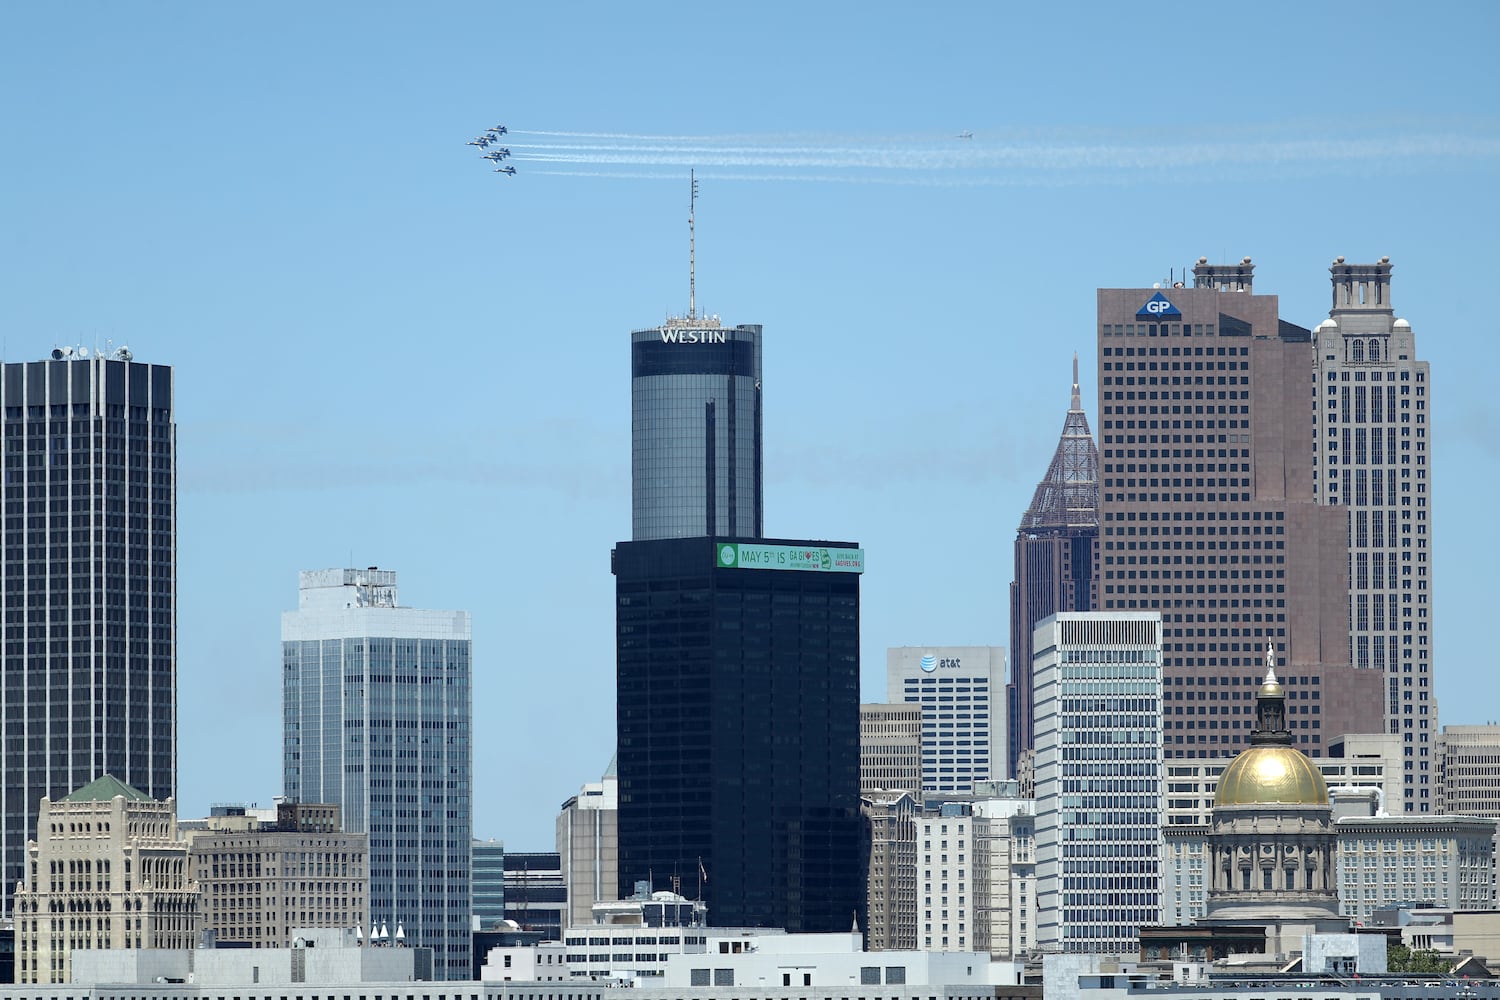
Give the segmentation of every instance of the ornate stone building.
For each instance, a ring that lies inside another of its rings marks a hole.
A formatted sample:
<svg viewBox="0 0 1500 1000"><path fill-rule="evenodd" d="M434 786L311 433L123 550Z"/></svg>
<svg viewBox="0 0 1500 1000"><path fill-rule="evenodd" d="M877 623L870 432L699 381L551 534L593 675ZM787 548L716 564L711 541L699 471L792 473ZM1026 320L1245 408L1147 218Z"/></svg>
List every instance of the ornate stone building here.
<svg viewBox="0 0 1500 1000"><path fill-rule="evenodd" d="M1274 655L1268 647L1266 677L1256 696L1256 721L1249 746L1224 770L1217 787L1209 840L1209 880L1206 924L1266 925L1268 955L1300 949L1303 933L1347 931L1348 920L1339 916L1335 862L1336 838L1327 785L1318 767L1294 746L1286 721L1285 692L1274 671Z"/></svg>
<svg viewBox="0 0 1500 1000"><path fill-rule="evenodd" d="M158 801L106 774L56 802L41 799L36 839L28 845L28 877L17 884L15 895L17 983L70 983L71 957L76 950L119 949L180 949L196 947L199 938L198 885L191 879L187 843L178 836L174 798Z"/></svg>
<svg viewBox="0 0 1500 1000"><path fill-rule="evenodd" d="M1327 783L1318 765L1294 746L1287 722L1286 691L1275 675L1274 650L1267 646L1265 679L1256 694L1256 714L1249 745L1219 775L1207 837L1207 860L1202 862L1200 826L1180 828L1179 836L1166 839L1170 849L1179 838L1174 863L1163 866L1170 872L1192 871L1195 851L1207 881L1206 915L1188 925L1141 928L1142 959L1213 961L1236 955L1261 954L1280 959L1302 950L1306 933L1348 933L1349 919L1339 915L1335 860L1337 839Z"/></svg>

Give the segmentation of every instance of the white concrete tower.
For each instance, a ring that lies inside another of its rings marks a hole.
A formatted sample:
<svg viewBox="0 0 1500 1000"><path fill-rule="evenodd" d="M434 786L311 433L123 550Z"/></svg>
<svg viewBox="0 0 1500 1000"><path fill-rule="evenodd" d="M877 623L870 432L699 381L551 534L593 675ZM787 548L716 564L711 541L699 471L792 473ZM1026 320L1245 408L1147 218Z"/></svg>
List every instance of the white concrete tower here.
<svg viewBox="0 0 1500 1000"><path fill-rule="evenodd" d="M1160 612L1061 612L1040 621L1033 636L1033 659L1035 706L1037 949L1043 952L1128 953L1139 951L1138 930L1161 923L1161 820L1163 803L1162 620Z"/></svg>

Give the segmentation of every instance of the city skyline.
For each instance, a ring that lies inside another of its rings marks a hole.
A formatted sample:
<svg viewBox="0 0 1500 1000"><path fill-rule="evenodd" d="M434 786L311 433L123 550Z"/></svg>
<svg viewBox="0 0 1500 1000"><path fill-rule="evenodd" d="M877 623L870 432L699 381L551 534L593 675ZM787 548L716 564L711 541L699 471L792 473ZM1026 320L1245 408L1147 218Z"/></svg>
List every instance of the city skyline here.
<svg viewBox="0 0 1500 1000"><path fill-rule="evenodd" d="M848 12L786 8L793 32L762 12L705 10L696 20L600 9L586 31L547 11L458 6L423 14L336 6L298 13L298 31L224 10L11 9L6 24L29 44L0 70L18 101L5 177L10 236L0 247L14 291L0 306L6 360L40 361L57 345L129 345L141 360L175 367L179 445L179 807L185 816L281 793L276 628L296 572L309 566L397 566L422 604L474 612L475 750L475 835L545 850L559 805L606 766L613 750L613 591L603 552L630 532L626 334L687 307L687 163L597 168L608 177L558 176L515 144L516 178L493 176L463 141L490 123L545 130L738 140L757 163L698 170L697 302L728 322L765 324L765 535L797 537L819 528L864 544L862 700L883 700L882 651L899 645L1008 645L1009 539L1055 447L1075 350L1088 419L1097 428L1093 289L1166 283L1200 255L1224 264L1250 254L1287 320L1313 330L1327 315L1328 262L1393 260L1399 316L1415 324L1434 380L1435 686L1442 724L1483 722L1500 702L1500 680L1485 668L1482 548L1461 543L1483 508L1456 470L1496 468L1497 404L1468 353L1487 328L1486 302L1450 273L1488 250L1500 154L1492 99L1500 80L1482 45L1500 14L1478 3L1453 10L1475 30L1391 7L1356 25L1336 11L1285 11L1236 24L1093 9L1082 17L961 7L916 15L895 5ZM818 150L847 146L894 163L822 180L764 164L791 136ZM701 74L690 87L661 55L700 47L771 55L789 71L762 77ZM1155 51L1214 53L1239 66L1233 115L1190 74L1170 77ZM1348 105L1374 85L1380 111L1350 115ZM999 166L947 168L942 157L983 155ZM1057 81L1055 44L1065 38L1074 71ZM554 746L557 702L566 704L571 739ZM1379 190L1380 212L1349 210L1363 189ZM501 765L522 747L528 767Z"/></svg>

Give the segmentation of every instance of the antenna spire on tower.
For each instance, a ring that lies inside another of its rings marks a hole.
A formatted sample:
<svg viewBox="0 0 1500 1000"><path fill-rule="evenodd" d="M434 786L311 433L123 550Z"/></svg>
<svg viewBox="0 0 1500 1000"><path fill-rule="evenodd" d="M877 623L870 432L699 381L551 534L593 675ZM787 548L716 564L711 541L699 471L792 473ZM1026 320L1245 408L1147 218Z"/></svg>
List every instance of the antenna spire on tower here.
<svg viewBox="0 0 1500 1000"><path fill-rule="evenodd" d="M690 169L690 212L689 216L690 250L689 268L690 272L690 296L688 316L689 321L696 319L695 287L695 205L698 188L694 171Z"/></svg>
<svg viewBox="0 0 1500 1000"><path fill-rule="evenodd" d="M1082 410L1078 374L1078 356L1075 350L1073 357L1073 372L1071 406L1071 410L1078 411Z"/></svg>

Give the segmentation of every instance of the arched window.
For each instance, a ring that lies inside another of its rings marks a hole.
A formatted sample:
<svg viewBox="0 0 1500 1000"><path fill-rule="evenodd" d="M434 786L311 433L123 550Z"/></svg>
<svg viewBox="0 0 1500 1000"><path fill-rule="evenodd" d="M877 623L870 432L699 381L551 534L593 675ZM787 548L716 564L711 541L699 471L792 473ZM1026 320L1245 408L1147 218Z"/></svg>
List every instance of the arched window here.
<svg viewBox="0 0 1500 1000"><path fill-rule="evenodd" d="M1378 340L1372 339L1369 344L1369 360L1372 362L1378 362L1380 359L1380 344Z"/></svg>
<svg viewBox="0 0 1500 1000"><path fill-rule="evenodd" d="M1359 339L1355 339L1350 342L1350 360L1354 362L1363 362L1364 341Z"/></svg>

